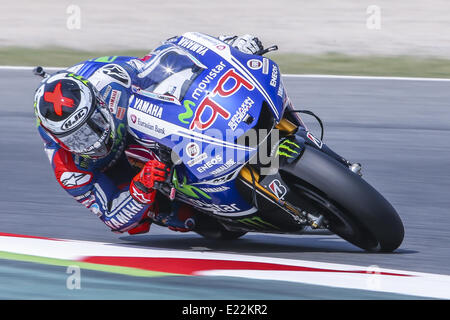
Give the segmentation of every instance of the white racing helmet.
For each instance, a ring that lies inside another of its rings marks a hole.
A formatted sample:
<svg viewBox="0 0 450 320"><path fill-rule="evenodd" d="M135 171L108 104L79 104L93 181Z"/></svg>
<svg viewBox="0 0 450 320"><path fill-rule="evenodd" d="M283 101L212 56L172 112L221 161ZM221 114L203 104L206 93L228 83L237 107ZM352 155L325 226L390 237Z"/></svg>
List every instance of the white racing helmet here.
<svg viewBox="0 0 450 320"><path fill-rule="evenodd" d="M40 122L41 127L63 148L75 154L96 158L103 158L111 152L115 138L115 124L112 116L97 90L89 81L75 74L67 72L60 72L46 79L37 90L35 94L35 112Z"/></svg>

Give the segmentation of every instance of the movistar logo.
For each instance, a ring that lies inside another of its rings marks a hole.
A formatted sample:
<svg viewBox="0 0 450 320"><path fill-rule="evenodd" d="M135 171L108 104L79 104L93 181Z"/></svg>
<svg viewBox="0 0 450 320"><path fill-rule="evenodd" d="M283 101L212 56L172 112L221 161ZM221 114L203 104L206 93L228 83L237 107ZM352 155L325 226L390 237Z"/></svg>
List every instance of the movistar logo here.
<svg viewBox="0 0 450 320"><path fill-rule="evenodd" d="M288 139L282 141L278 147L276 154L280 156L284 156L288 158L293 158L297 155L298 155L301 149L301 147L297 144L293 142Z"/></svg>
<svg viewBox="0 0 450 320"><path fill-rule="evenodd" d="M195 103L194 102L189 100L185 100L183 104L184 108L185 108L185 112L178 115L178 117L179 121L185 124L189 124L189 121L186 120L192 118L193 114L193 112L191 108L191 106L195 107Z"/></svg>

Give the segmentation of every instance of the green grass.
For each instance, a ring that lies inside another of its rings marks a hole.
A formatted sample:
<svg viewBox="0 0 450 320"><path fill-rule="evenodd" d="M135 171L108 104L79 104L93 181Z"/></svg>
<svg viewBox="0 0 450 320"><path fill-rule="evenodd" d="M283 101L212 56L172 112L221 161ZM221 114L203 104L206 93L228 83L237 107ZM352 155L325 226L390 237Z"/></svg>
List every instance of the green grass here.
<svg viewBox="0 0 450 320"><path fill-rule="evenodd" d="M279 64L282 73L314 74L357 75L378 76L426 77L450 78L450 59L446 59L427 57L399 56L386 57L384 56L351 56L334 53L317 55L287 54L275 54L270 57Z"/></svg>
<svg viewBox="0 0 450 320"><path fill-rule="evenodd" d="M77 266L82 269L99 271L113 273L121 274L140 277L150 277L173 276L183 276L178 274L169 273L154 271L140 269L136 268L90 263L85 262L44 257L0 251L0 259L4 259L11 260L28 262L42 264L65 267L72 266Z"/></svg>
<svg viewBox="0 0 450 320"><path fill-rule="evenodd" d="M78 62L98 57L105 56L123 55L136 56L140 57L144 55L148 52L147 50L125 51L97 51L93 52L85 51L77 51L65 48L54 47L56 48L49 47L44 49L9 47L0 48L0 65L7 65L38 66L36 65L47 66L64 67L72 65Z"/></svg>
<svg viewBox="0 0 450 320"><path fill-rule="evenodd" d="M399 56L352 56L334 53L315 55L297 54L271 53L266 55L279 64L282 73L315 74L358 75L385 76L424 77L437 77L450 78L450 59L427 57ZM0 65L54 66L59 67L69 66L81 61L102 56L124 55L142 57L150 50L97 51L93 52L85 51L76 51L64 48L55 47L55 48L36 49L12 47L0 48Z"/></svg>

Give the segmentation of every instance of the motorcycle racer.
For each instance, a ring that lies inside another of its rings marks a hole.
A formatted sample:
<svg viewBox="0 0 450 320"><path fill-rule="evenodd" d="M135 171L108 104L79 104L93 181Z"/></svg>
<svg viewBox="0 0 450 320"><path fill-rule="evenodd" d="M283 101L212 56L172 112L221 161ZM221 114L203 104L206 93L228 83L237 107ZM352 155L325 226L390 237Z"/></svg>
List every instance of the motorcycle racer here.
<svg viewBox="0 0 450 320"><path fill-rule="evenodd" d="M169 169L161 158L157 144L146 143L144 148L127 130L126 109L133 98L134 88L150 88L156 79L142 76L147 65L152 64L156 55L152 52L141 59L133 57L102 57L80 63L44 79L36 91L34 103L38 124L38 130L44 142L44 149L51 163L56 178L61 187L103 221L113 232L135 234L148 232L153 221L166 226L175 231L191 231L195 226L195 211L190 206L170 201L157 192L157 184L165 181L170 173ZM258 38L250 35L241 36L220 36L219 39L245 53L254 54L263 49L262 45ZM170 81L165 81L164 92L173 87ZM157 115L161 111L155 103L151 112ZM169 70L176 75L170 78L175 80L178 70Z"/></svg>

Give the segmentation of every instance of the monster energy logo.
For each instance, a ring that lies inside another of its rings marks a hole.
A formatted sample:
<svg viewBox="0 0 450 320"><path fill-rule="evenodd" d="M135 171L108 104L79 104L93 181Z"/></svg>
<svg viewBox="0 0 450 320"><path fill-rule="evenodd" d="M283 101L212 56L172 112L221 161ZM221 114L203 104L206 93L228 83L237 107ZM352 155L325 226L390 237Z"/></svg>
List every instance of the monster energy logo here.
<svg viewBox="0 0 450 320"><path fill-rule="evenodd" d="M237 221L246 225L254 228L254 227L262 229L273 228L279 230L279 228L270 223L267 222L261 219L260 217L254 216L255 217L241 219L237 220Z"/></svg>
<svg viewBox="0 0 450 320"><path fill-rule="evenodd" d="M278 147L276 154L280 156L284 156L288 158L292 158L296 155L298 155L300 150L295 150L295 148L300 149L301 149L299 145L293 142L288 139L282 141Z"/></svg>
<svg viewBox="0 0 450 320"><path fill-rule="evenodd" d="M194 186L186 184L187 180L185 175L183 178L183 182L181 184L178 182L177 173L175 169L174 171L172 180L173 186L174 184L175 189L187 196L193 198L198 199L200 198L198 194L197 193L201 194L204 198L211 199L211 197L206 193L200 189Z"/></svg>

